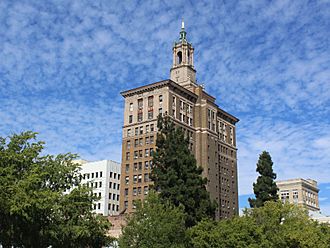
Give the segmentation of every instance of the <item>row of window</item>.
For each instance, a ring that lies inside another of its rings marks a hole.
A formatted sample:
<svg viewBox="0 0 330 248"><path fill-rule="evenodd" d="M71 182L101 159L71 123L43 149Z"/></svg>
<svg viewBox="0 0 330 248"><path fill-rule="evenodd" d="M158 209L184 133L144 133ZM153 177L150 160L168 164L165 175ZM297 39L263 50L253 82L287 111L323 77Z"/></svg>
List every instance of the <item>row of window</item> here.
<svg viewBox="0 0 330 248"><path fill-rule="evenodd" d="M96 177L94 178L99 178L99 177L101 178L103 174L102 175L102 171L99 172L85 173L82 175L82 179L88 179L92 178Z"/></svg>
<svg viewBox="0 0 330 248"><path fill-rule="evenodd" d="M108 210L111 210L112 208L112 211L119 211L119 205L114 204L110 204L109 202L108 206ZM98 209L99 211L101 208L101 203L96 203L98 204L94 204L93 207L94 210Z"/></svg>
<svg viewBox="0 0 330 248"><path fill-rule="evenodd" d="M146 158L153 155L154 149L152 148L148 149L146 149L145 148L144 153L143 155L143 150L138 150L134 151L134 160L145 157ZM127 161L130 160L130 152L126 152L126 159Z"/></svg>
<svg viewBox="0 0 330 248"><path fill-rule="evenodd" d="M109 182L109 189L112 189L119 190L120 186L120 184L119 183Z"/></svg>
<svg viewBox="0 0 330 248"><path fill-rule="evenodd" d="M110 173L110 178L111 178L115 179L120 180L120 174L119 173L111 172Z"/></svg>
<svg viewBox="0 0 330 248"><path fill-rule="evenodd" d="M143 146L144 144L146 145L153 144L154 142L154 136L148 136L144 138L135 139L134 142L134 147ZM130 149L131 147L131 140L127 140L126 143L126 149Z"/></svg>
<svg viewBox="0 0 330 248"><path fill-rule="evenodd" d="M149 124L144 127L144 126L137 127L136 126L134 135L136 136L141 135L143 135L144 132L144 130L146 134L150 132L150 133L155 131L154 124L150 124L149 126ZM127 129L127 137L129 137L133 136L132 129L128 128L130 129Z"/></svg>
<svg viewBox="0 0 330 248"><path fill-rule="evenodd" d="M154 96L149 96L148 99L148 120L150 120L154 118L154 113L153 109L154 103ZM139 98L141 99L138 99L138 107L137 120L138 122L142 122L143 120L143 98ZM159 107L158 113L161 114L163 113L161 106L163 101L163 96L161 95L159 95L159 103L160 109ZM133 123L133 116L131 113L128 118L129 118L128 121L129 123ZM132 112L133 112L133 108L134 104L130 102L129 107L129 111Z"/></svg>
<svg viewBox="0 0 330 248"><path fill-rule="evenodd" d="M143 174L141 174L133 175L133 183L136 184L136 183L149 182L150 180L150 174L148 173L144 173L144 178L142 178L143 176ZM130 180L130 178L131 177L127 176L125 178L125 184L128 185Z"/></svg>
<svg viewBox="0 0 330 248"><path fill-rule="evenodd" d="M109 200L118 201L119 201L120 195L118 194L113 193L109 193Z"/></svg>
<svg viewBox="0 0 330 248"><path fill-rule="evenodd" d="M88 182L85 184L87 187L96 188L101 188L102 186L102 181L98 181L100 182Z"/></svg>
<svg viewBox="0 0 330 248"><path fill-rule="evenodd" d="M152 160L148 161L144 161L144 163L140 162L137 162L133 164L133 170L136 171L141 171L142 169L143 163L144 165L144 170L149 170L147 169L152 168L153 162ZM130 168L130 164L126 164L125 167L125 172L128 173L129 173Z"/></svg>
<svg viewBox="0 0 330 248"><path fill-rule="evenodd" d="M109 202L108 206L108 210L117 211L118 213L119 209L119 205L114 204L110 204Z"/></svg>
<svg viewBox="0 0 330 248"><path fill-rule="evenodd" d="M140 195L142 194L147 195L149 191L149 187L148 186L144 186L143 189L143 193L142 191L142 187L133 187L132 194L134 196ZM126 187L124 192L125 196L128 196L129 194L129 189L127 188Z"/></svg>

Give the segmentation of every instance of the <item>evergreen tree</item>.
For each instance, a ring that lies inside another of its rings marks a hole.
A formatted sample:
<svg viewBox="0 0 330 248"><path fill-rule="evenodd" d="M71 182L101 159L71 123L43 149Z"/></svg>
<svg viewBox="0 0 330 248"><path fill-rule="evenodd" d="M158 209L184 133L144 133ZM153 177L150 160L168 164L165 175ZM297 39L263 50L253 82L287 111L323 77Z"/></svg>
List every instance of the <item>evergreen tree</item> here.
<svg viewBox="0 0 330 248"><path fill-rule="evenodd" d="M188 228L194 225L203 218L214 218L215 208L216 204L211 202L210 198L205 186L206 182L206 178L202 178L201 174L203 170L202 167L197 166L195 158L191 153L188 147L189 142L184 136L184 134L181 128L176 128L168 116L163 117L159 116L158 119L158 131L156 145L157 146L155 154L153 156L153 162L154 166L152 172L151 177L154 182L155 189L160 192L160 198L165 201L169 201L175 206L183 205L186 216L185 224Z"/></svg>
<svg viewBox="0 0 330 248"><path fill-rule="evenodd" d="M254 193L257 199L248 198L251 208L263 206L266 201L277 201L278 197L277 193L278 189L274 180L276 179L276 173L274 173L272 168L273 164L271 157L269 153L265 151L263 151L259 158L256 171L261 175L257 177L257 182L253 184Z"/></svg>

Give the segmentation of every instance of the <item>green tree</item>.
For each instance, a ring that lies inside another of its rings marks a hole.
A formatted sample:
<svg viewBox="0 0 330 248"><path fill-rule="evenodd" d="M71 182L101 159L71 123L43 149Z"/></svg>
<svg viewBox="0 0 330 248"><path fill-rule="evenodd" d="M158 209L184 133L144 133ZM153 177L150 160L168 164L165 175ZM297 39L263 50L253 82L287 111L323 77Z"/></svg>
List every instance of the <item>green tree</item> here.
<svg viewBox="0 0 330 248"><path fill-rule="evenodd" d="M279 202L270 201L265 203L263 207L246 210L244 216L218 222L203 221L189 230L188 235L191 241L190 247L199 248L230 248L234 247L239 248L294 248L329 248L329 239L330 225L321 225L309 218L306 210L291 204L283 204Z"/></svg>
<svg viewBox="0 0 330 248"><path fill-rule="evenodd" d="M278 189L274 180L276 179L276 175L273 171L273 163L271 157L269 153L265 151L263 151L259 158L256 171L259 172L260 176L258 176L256 183L253 183L253 188L256 199L248 198L251 207L259 207L263 206L266 201L277 201L278 197L277 193Z"/></svg>
<svg viewBox="0 0 330 248"><path fill-rule="evenodd" d="M122 248L130 247L131 248L163 248L171 247L176 248L185 247L186 242L184 216L185 217L182 207L175 207L168 202L164 203L160 200L158 194L152 191L151 190L143 205L140 201L136 202L137 206L136 211L128 219L128 223L123 229L123 233L119 240L119 246Z"/></svg>
<svg viewBox="0 0 330 248"><path fill-rule="evenodd" d="M91 213L92 202L96 199L89 188L79 186L80 179L78 175L79 166L72 161L77 157L71 153L54 156L42 154L44 142L36 141L36 133L30 132L25 132L19 135L15 134L8 138L0 138L0 243L5 247L49 247L84 247L88 246L99 247L111 240L105 235L110 225L106 219ZM70 193L63 193L70 188L76 188Z"/></svg>
<svg viewBox="0 0 330 248"><path fill-rule="evenodd" d="M155 154L153 156L153 168L151 177L154 182L154 186L156 191L160 192L160 198L165 201L169 201L176 206L183 205L186 216L185 222L187 227L192 226L204 218L214 218L216 204L210 201L209 193L206 190L206 179L201 176L203 169L197 165L194 157L188 147L189 142L184 136L182 129L178 127L176 129L171 119L167 116L164 117L158 116L158 131L156 145L157 146Z"/></svg>

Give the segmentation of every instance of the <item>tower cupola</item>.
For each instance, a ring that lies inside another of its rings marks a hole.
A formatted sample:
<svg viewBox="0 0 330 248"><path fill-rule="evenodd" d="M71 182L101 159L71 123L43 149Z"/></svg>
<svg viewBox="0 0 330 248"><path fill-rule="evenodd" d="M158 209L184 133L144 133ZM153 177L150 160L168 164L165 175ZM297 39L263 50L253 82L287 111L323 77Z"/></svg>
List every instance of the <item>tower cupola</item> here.
<svg viewBox="0 0 330 248"><path fill-rule="evenodd" d="M187 42L187 34L185 30L184 22L183 20L181 28L179 41L174 43L172 50L173 54L173 62L172 67L170 71L170 78L175 82L183 86L196 86L196 71L194 68L194 49L191 43Z"/></svg>

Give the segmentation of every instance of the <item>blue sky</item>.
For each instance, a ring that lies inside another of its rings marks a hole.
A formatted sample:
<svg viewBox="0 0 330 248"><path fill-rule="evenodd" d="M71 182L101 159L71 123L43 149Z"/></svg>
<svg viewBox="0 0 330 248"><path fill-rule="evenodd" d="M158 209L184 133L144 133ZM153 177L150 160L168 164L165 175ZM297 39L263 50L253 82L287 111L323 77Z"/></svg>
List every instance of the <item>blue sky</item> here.
<svg viewBox="0 0 330 248"><path fill-rule="evenodd" d="M110 159L120 161L121 155L121 128L123 121L123 99L118 92L168 78L172 57L171 46L178 38L182 17L184 17L189 40L195 46L195 66L199 83L204 83L207 91L216 96L219 106L241 119L237 127L240 204L246 206L246 195L252 194L252 183L256 180L255 164L262 149L270 152L274 162L274 169L279 179L298 178L312 178L318 181L320 186L320 200L322 211L330 215L330 37L330 1L324 1L164 1L85 1L81 0L63 1L49 1L41 0L27 1L1 0L0 8L0 135L5 136L26 130L33 130L40 133L39 138L46 141L46 152L56 154L71 151L88 160Z"/></svg>

